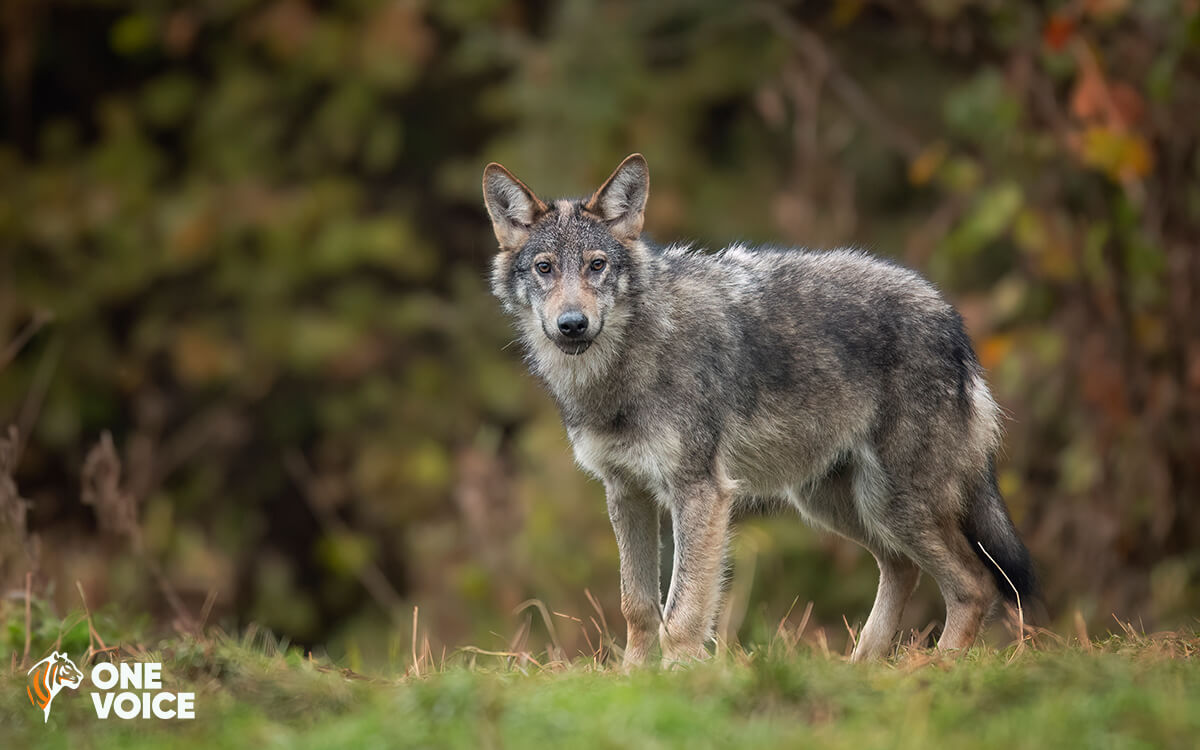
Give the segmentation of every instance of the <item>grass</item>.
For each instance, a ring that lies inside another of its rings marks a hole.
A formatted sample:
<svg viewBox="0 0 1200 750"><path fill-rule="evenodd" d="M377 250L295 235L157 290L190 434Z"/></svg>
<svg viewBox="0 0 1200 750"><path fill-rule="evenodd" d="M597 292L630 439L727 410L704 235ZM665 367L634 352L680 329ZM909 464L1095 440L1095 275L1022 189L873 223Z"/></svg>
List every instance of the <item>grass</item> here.
<svg viewBox="0 0 1200 750"><path fill-rule="evenodd" d="M707 662L676 670L647 669L626 675L584 659L538 667L528 660L461 653L442 666L427 661L420 673L367 678L256 637L174 638L149 651L133 649L139 659L164 663L165 689L196 691L196 719L192 721L96 720L88 694L91 684L57 696L48 726L25 698L24 671L12 668L0 683L0 746L8 748L321 748L486 747L705 748L748 747L894 748L1195 747L1200 729L1200 636L1194 633L1143 636L1129 627L1120 636L999 651L980 647L957 659L918 649L905 649L890 662L854 666L815 647L729 649Z"/></svg>

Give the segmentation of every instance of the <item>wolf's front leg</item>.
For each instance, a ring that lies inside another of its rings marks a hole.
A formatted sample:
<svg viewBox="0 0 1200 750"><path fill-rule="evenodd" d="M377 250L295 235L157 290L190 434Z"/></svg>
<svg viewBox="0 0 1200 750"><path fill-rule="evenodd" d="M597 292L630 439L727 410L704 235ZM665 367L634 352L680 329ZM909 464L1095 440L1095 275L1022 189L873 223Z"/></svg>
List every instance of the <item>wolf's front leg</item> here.
<svg viewBox="0 0 1200 750"><path fill-rule="evenodd" d="M625 669L645 662L653 645L655 633L661 618L659 574L659 508L649 493L628 488L622 482L606 482L607 504L619 551L621 586L621 609L627 623L627 640L624 658Z"/></svg>
<svg viewBox="0 0 1200 750"><path fill-rule="evenodd" d="M660 635L664 663L704 658L707 654L705 644L711 636L720 597L720 580L729 526L731 497L729 492L721 490L715 483L705 481L673 496L672 515L675 547L672 579Z"/></svg>

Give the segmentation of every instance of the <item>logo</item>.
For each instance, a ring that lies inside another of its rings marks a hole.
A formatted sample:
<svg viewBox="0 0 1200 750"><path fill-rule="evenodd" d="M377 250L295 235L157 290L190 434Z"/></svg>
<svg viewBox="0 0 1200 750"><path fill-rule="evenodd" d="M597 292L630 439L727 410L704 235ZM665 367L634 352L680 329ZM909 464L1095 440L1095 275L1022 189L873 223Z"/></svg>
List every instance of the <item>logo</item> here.
<svg viewBox="0 0 1200 750"><path fill-rule="evenodd" d="M32 666L28 673L27 694L32 704L44 711L44 724L48 719L53 699L65 686L77 690L83 679L83 674L65 653L55 651L49 656Z"/></svg>
<svg viewBox="0 0 1200 750"><path fill-rule="evenodd" d="M162 663L135 663L123 662L119 666L103 662L95 665L91 674L93 685L101 691L110 691L119 685L123 692L92 693L91 697L98 719L107 719L111 712L121 719L145 718L172 719L195 719L195 696L194 692L174 693L162 691Z"/></svg>
<svg viewBox="0 0 1200 750"><path fill-rule="evenodd" d="M162 664L155 662L125 662L118 664L100 662L93 667L90 674L93 690L90 695L97 719L105 720L114 715L120 719L195 719L195 694L191 692L172 693L162 690ZM85 675L65 653L56 651L30 668L28 675L27 694L32 704L43 711L44 723L48 722L52 701L65 686L75 690L79 688Z"/></svg>

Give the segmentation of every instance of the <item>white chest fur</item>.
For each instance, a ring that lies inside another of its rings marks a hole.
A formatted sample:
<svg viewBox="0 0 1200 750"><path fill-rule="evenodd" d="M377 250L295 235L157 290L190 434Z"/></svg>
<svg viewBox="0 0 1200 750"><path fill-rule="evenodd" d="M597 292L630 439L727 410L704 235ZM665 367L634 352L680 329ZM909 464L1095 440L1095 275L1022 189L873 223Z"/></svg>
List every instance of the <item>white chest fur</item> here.
<svg viewBox="0 0 1200 750"><path fill-rule="evenodd" d="M605 433L581 428L569 433L577 463L584 469L598 478L604 479L615 472L636 479L660 496L666 493L680 464L683 447L679 433L668 429L653 430L634 436L620 432Z"/></svg>

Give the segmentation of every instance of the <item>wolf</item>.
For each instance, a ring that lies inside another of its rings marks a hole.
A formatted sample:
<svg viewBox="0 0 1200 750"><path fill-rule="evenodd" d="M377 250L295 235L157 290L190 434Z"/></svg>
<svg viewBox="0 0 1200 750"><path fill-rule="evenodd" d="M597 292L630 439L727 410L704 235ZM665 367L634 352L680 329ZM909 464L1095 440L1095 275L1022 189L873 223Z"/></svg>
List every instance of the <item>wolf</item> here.
<svg viewBox="0 0 1200 750"><path fill-rule="evenodd" d="M483 173L483 194L499 248L491 267L491 290L514 320L531 369L556 399L577 463L605 484L608 511L619 549L622 612L627 623L626 668L646 662L657 637L665 663L705 657L720 602L724 561L732 515L742 507L765 503L790 504L812 525L840 534L870 550L881 570L877 595L852 654L855 661L886 656L922 569L935 579L948 609L939 648L967 649L999 598L1034 597L1036 584L1029 554L1015 529L995 479L1000 415L959 315L931 284L912 271L853 249L816 251L735 244L712 254L685 245L655 246L642 236L650 173L644 156L633 153L589 198L544 201L504 167L492 162ZM674 545L671 581L664 606L659 583L660 512L670 514Z"/></svg>

